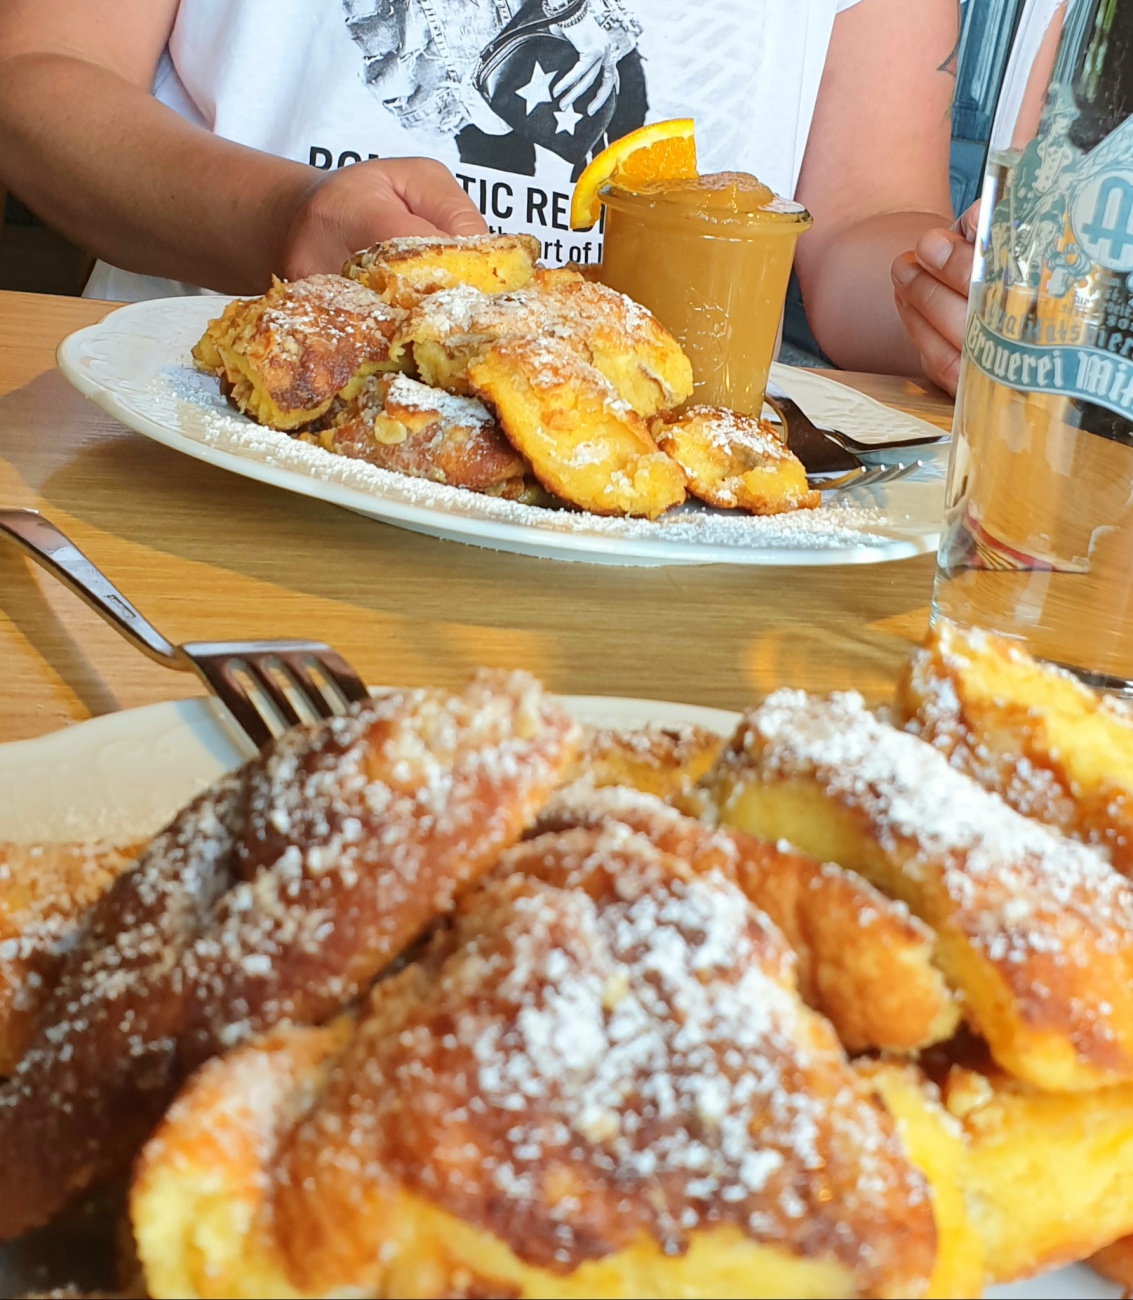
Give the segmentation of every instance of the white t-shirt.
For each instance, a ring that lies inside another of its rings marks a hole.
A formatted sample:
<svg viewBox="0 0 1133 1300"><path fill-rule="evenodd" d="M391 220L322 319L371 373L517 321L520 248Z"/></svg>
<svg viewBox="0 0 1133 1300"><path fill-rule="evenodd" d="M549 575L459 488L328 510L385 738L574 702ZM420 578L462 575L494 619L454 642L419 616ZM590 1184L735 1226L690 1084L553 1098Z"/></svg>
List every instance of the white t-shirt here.
<svg viewBox="0 0 1133 1300"><path fill-rule="evenodd" d="M428 156L447 164L493 228L538 235L549 263L598 260L601 231L571 232L567 217L573 178L605 143L649 121L693 117L700 171L751 171L784 197L794 195L835 16L860 0L182 0L154 85L154 95L189 120L233 141L327 170L372 157ZM200 291L189 285L128 273L99 262L86 289L87 296L129 300ZM581 62L595 73L588 88L572 100L556 84ZM604 78L615 90L595 109Z"/></svg>

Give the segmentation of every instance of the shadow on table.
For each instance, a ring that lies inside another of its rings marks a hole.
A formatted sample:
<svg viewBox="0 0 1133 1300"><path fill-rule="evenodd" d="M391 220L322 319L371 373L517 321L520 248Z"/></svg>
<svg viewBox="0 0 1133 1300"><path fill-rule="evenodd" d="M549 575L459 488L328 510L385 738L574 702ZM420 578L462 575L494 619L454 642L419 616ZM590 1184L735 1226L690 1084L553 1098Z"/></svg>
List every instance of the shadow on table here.
<svg viewBox="0 0 1133 1300"><path fill-rule="evenodd" d="M112 691L99 677L84 646L77 641L46 599L22 550L0 538L0 608L18 630L36 649L53 671L76 696L85 711L93 716L117 710L121 705Z"/></svg>
<svg viewBox="0 0 1133 1300"><path fill-rule="evenodd" d="M389 657L418 666L416 681L454 682L477 663L528 666L557 690L641 694L642 660L648 660L657 696L736 708L753 698L765 679L811 687L857 685L870 694L871 680L889 680L903 648L893 633L868 625L909 615L927 603L928 591L899 576L903 563L878 566L870 582L848 583L843 567L794 568L733 566L640 568L539 560L419 535L210 466L131 433L108 417L91 418L87 408L83 443L47 448L8 437L8 460L43 497L43 510L72 518L132 544L265 584L263 590L241 592L238 580L179 591L155 590L143 564L132 588L127 573L112 572L128 595L174 640L204 635L302 635L331 639L377 682ZM76 397L60 375L44 375L0 401L0 429L14 427L15 404L33 412L42 431L44 406ZM697 645L697 682L667 666L667 648L692 641ZM356 609L344 637L342 616L309 605L293 614L289 596L302 595ZM810 680L839 656L858 665L854 680ZM195 596L199 623L185 622L184 605ZM79 536L95 564L100 561L95 539ZM248 627L248 601L256 603L255 627Z"/></svg>

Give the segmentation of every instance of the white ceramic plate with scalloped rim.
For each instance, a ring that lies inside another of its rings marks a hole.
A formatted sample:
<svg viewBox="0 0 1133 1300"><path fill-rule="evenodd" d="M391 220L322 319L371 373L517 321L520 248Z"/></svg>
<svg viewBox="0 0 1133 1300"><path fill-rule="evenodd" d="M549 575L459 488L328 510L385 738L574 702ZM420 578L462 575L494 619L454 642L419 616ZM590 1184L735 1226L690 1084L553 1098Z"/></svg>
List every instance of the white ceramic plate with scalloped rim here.
<svg viewBox="0 0 1133 1300"><path fill-rule="evenodd" d="M222 773L238 765L252 753L244 739L233 730L222 707L210 699L193 699L110 714L36 739L0 745L0 840L18 841L105 838L137 839L156 831L181 806ZM610 697L567 697L566 704L579 720L607 726L695 723L728 735L738 720L737 714L697 706ZM1114 1300L1122 1294L1085 1266L1078 1265L986 1293L1001 1300ZM18 1246L0 1249L0 1295L16 1295L45 1283L44 1266L51 1286L66 1281L67 1243L54 1240L50 1259L35 1259Z"/></svg>
<svg viewBox="0 0 1133 1300"><path fill-rule="evenodd" d="M916 449L923 469L890 485L838 493L818 509L762 519L690 503L654 521L619 519L525 506L380 470L264 429L236 413L222 397L216 380L193 370L189 351L224 301L211 295L149 301L130 305L64 339L57 356L60 370L78 389L131 428L171 448L234 473L347 508L397 526L451 540L538 557L621 565L734 563L752 565L843 565L894 560L934 550L938 541L947 453L945 445ZM775 365L771 379L816 419L867 441L918 438L941 431L813 372Z"/></svg>

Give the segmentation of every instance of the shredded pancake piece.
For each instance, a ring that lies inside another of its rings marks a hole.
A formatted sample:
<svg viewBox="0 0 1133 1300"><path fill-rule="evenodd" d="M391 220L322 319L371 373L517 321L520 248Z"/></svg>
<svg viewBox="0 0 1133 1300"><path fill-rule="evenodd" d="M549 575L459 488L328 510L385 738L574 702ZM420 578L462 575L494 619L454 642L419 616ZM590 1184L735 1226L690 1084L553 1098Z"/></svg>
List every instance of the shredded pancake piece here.
<svg viewBox="0 0 1133 1300"><path fill-rule="evenodd" d="M1101 696L1064 670L1034 660L1018 643L977 630L966 631L943 621L931 630L924 646L913 654L898 685L896 713L907 729L927 740L955 766L998 794L1019 811L1105 850L1121 873L1133 877L1133 717L1110 698Z"/></svg>
<svg viewBox="0 0 1133 1300"><path fill-rule="evenodd" d="M285 732L255 760L193 801L94 905L37 1018L33 1036L11 1078L0 1087L0 1240L45 1221L70 1194L132 1156L186 1073L207 1058L278 1022L318 1023L335 1014L437 917L452 908L455 894L492 866L500 850L519 836L573 757L574 726L526 674L482 674L459 696L437 691L398 691L358 705L349 715Z"/></svg>
<svg viewBox="0 0 1133 1300"><path fill-rule="evenodd" d="M851 1068L829 1026L800 1002L793 988L791 956L776 930L719 874L699 876L624 826L540 837L504 855L498 873L459 903L454 923L418 962L378 986L348 1044L330 1060L290 1133L260 1119L262 1169L232 1179L262 1198L249 1243L234 1246L304 1294L555 1294L568 1278L575 1294L636 1295L645 1282L684 1295L750 1294L751 1277L777 1267L791 1294L920 1295L933 1263L935 1232L923 1181L903 1153L891 1119ZM219 1163L203 1200L182 1154L191 1150L174 1111L144 1157L134 1220L166 1225L155 1267L177 1257L224 1285L223 1258L194 1259L181 1241L213 1243L215 1234L190 1232L201 1216L225 1209L226 1163ZM187 1120L194 1110L194 1084L179 1105Z"/></svg>
<svg viewBox="0 0 1133 1300"><path fill-rule="evenodd" d="M116 846L103 843L0 844L0 1079L11 1072L23 1052L37 1010L56 981L62 957L73 941L83 915L118 876L135 862L141 846Z"/></svg>
<svg viewBox="0 0 1133 1300"><path fill-rule="evenodd" d="M492 413L476 399L454 396L399 374L369 377L358 392L336 415L331 427L301 437L332 452L367 461L382 468L475 491L513 495L509 488L522 481L528 467L503 435Z"/></svg>
<svg viewBox="0 0 1133 1300"><path fill-rule="evenodd" d="M532 278L541 249L539 239L522 233L458 237L409 236L384 241L353 255L343 267L343 275L366 285L387 302L403 308L412 308L428 295L463 284L489 294L518 289Z"/></svg>
<svg viewBox="0 0 1133 1300"><path fill-rule="evenodd" d="M864 879L831 863L821 863L783 843L775 844L726 828L715 828L685 816L650 794L617 787L594 788L579 780L552 797L529 834L583 827L625 826L647 837L656 847L684 861L697 874L720 872L781 930L794 953L801 997L830 1020L844 1046L854 1053L871 1049L908 1053L950 1037L959 1022L959 1009L933 959L933 933L900 902L889 898Z"/></svg>
<svg viewBox="0 0 1133 1300"><path fill-rule="evenodd" d="M584 779L596 786L624 786L666 798L676 796L692 788L711 766L724 744L724 737L702 726L688 724L679 726L647 726L635 728L592 728L584 731L583 747L571 779Z"/></svg>
<svg viewBox="0 0 1133 1300"><path fill-rule="evenodd" d="M651 428L658 445L684 468L691 494L717 507L731 509L740 508L758 515L776 514L791 510L816 508L821 502L820 492L810 489L803 465L778 437L767 422L720 407L694 406L675 416L655 421Z"/></svg>
<svg viewBox="0 0 1133 1300"><path fill-rule="evenodd" d="M276 430L295 430L322 418L336 400L350 398L367 375L396 367L390 360L390 342L405 313L386 304L366 287L337 275L316 275L288 283L276 280L267 294L257 299L234 299L209 326L191 353L198 368L216 375L239 411Z"/></svg>
<svg viewBox="0 0 1133 1300"><path fill-rule="evenodd" d="M534 474L550 494L595 514L644 516L651 519L684 500L684 476L680 468L657 448L645 424L616 393L604 376L561 343L514 335L492 344L469 368L469 380L476 394L493 406L509 442L530 462Z"/></svg>
<svg viewBox="0 0 1133 1300"><path fill-rule="evenodd" d="M492 297L465 286L431 296L412 312L393 342L393 355L400 358L410 347L419 373L427 383L455 392L471 392L467 369L474 360L496 341L516 336L561 345L601 372L623 402L644 419L672 408L689 397L692 391L692 365L674 338L642 305L603 285L574 277L549 281L540 279L518 292Z"/></svg>
<svg viewBox="0 0 1133 1300"><path fill-rule="evenodd" d="M1020 815L949 764L932 746L875 718L857 693L836 693L826 700L782 689L746 716L730 746L705 782L721 821L756 834L786 838L816 856L861 872L886 892L901 899L937 933L937 959L952 985L963 994L965 1013L1003 1068L1039 1087L1073 1090L1120 1082L1133 1076L1133 954L1127 937L1133 928L1133 891L1099 853Z"/></svg>

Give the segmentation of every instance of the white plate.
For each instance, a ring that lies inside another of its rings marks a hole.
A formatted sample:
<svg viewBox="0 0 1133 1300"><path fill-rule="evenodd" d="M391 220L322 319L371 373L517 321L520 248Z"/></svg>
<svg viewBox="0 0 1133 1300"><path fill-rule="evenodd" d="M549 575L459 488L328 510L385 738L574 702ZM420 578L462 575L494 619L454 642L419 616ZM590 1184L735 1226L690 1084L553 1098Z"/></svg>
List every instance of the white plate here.
<svg viewBox="0 0 1133 1300"><path fill-rule="evenodd" d="M692 504L667 513L659 521L604 519L589 514L539 509L406 477L323 451L260 427L234 412L220 394L216 381L193 370L189 350L224 303L213 295L134 303L64 339L57 353L59 368L77 388L126 425L167 446L236 473L429 535L535 556L622 565L706 564L813 565L872 563L934 551L938 538L946 454L939 448L921 448L914 454L926 464L916 475L882 487L842 493L819 509L763 519ZM919 437L938 430L814 373L777 366L772 378L817 421L831 423L862 439Z"/></svg>
<svg viewBox="0 0 1133 1300"><path fill-rule="evenodd" d="M212 780L244 760L249 752L231 729L221 706L210 700L194 699L110 714L37 739L0 745L0 839L21 841L111 836L137 839L158 829L170 815ZM608 697L568 697L564 703L580 720L608 726L696 723L728 735L738 720L737 714L691 705ZM1031 1280L987 1292L1000 1300L1073 1300L1116 1300L1122 1293L1085 1266L1077 1265ZM0 1295L20 1294L32 1280L16 1271L28 1262L13 1249L0 1247Z"/></svg>

